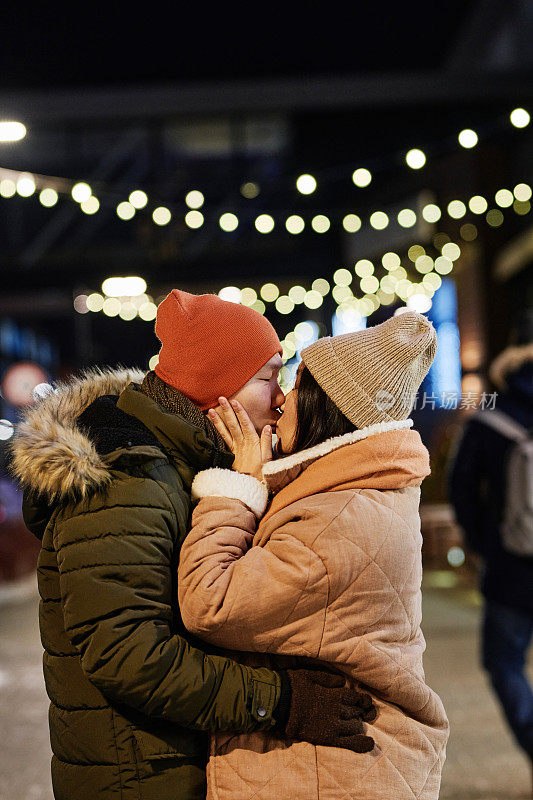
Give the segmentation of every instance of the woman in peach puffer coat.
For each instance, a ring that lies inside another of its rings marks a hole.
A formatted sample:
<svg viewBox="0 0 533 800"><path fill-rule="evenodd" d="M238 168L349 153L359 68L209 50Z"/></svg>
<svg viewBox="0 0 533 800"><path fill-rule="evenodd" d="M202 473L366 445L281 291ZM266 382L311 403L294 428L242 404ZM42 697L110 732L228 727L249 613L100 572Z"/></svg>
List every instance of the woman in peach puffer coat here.
<svg viewBox="0 0 533 800"><path fill-rule="evenodd" d="M241 406L223 401L221 415L212 412L212 419L236 455L233 470L210 469L196 475L192 494L201 499L193 514L193 526L181 550L178 587L184 624L201 638L228 649L253 652L252 663L263 663L271 656L286 664L295 656L326 663L371 696L378 713L373 721L363 723L369 743L366 754L277 739L275 734L213 735L208 770L208 798L223 800L437 800L448 735L448 722L440 699L425 682L422 660L425 644L421 629L421 538L418 512L421 482L429 472L429 455L408 418L416 393L436 353L436 332L424 316L408 311L368 330L320 340L304 350L295 388L288 396L277 429L279 459L269 461L269 429L258 439ZM266 511L269 491L274 497Z"/></svg>

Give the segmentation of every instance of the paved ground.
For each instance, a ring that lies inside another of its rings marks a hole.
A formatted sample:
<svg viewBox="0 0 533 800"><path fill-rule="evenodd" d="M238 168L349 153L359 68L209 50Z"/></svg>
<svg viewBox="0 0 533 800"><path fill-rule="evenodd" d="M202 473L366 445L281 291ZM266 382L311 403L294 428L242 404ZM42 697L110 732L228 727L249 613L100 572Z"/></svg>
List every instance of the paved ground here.
<svg viewBox="0 0 533 800"><path fill-rule="evenodd" d="M424 627L428 644L425 664L428 681L441 695L450 717L452 731L442 785L441 800L513 800L529 797L530 777L526 761L514 744L477 664L477 635L479 612L476 595L472 591L429 588L424 593ZM47 705L41 673L41 652L36 619L36 598L0 608L0 800L52 800L49 773L49 745L47 727Z"/></svg>

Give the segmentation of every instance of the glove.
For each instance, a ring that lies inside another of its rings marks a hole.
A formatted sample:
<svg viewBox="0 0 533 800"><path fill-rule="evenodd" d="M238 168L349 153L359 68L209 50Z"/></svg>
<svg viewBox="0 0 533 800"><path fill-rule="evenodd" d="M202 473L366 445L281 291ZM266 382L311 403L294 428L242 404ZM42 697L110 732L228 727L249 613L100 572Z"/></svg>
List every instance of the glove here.
<svg viewBox="0 0 533 800"><path fill-rule="evenodd" d="M370 696L346 685L346 676L323 670L302 668L298 669L279 670L282 682L282 698L278 707L278 728L289 738L308 742L315 745L345 748L358 753L368 752L374 748L374 740L364 734L363 720L371 723L377 716L377 712Z"/></svg>

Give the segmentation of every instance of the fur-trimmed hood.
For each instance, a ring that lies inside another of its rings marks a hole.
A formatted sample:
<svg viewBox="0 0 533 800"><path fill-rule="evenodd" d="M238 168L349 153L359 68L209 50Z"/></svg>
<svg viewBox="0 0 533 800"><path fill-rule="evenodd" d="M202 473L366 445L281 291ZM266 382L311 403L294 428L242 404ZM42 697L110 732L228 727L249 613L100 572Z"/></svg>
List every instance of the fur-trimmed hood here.
<svg viewBox="0 0 533 800"><path fill-rule="evenodd" d="M108 395L119 395L129 383L143 381L144 371L133 369L106 369L92 368L66 382L59 384L26 412L17 427L11 450L12 454L11 471L24 488L28 488L52 501L72 497L84 498L95 491L106 487L111 479L108 462L85 432L78 426L76 420L97 398Z"/></svg>

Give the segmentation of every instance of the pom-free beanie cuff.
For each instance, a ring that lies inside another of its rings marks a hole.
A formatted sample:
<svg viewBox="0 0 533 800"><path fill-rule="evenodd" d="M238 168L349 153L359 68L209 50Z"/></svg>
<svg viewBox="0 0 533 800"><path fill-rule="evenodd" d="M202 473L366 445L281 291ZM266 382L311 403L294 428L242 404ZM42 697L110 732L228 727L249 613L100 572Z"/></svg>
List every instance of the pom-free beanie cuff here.
<svg viewBox="0 0 533 800"><path fill-rule="evenodd" d="M429 369L436 353L436 333L430 321L422 315L415 312L405 312L371 328L334 337L324 337L302 351L302 360L320 386L347 418L360 429L377 423L405 420L412 410L418 389Z"/></svg>

